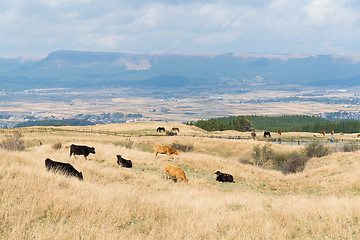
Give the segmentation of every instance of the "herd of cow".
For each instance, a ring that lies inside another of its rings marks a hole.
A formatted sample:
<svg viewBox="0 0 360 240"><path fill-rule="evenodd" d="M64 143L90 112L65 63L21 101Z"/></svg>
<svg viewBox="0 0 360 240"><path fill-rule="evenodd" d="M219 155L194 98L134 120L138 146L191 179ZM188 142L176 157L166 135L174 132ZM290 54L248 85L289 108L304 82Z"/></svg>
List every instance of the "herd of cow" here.
<svg viewBox="0 0 360 240"><path fill-rule="evenodd" d="M45 165L47 169L53 171L62 173L67 175L76 177L80 180L83 180L83 176L82 172L77 171L71 164L62 162L54 161L49 158L45 159ZM181 168L169 164L165 165L166 179L171 179L175 182L180 181L188 182L185 173ZM86 146L76 145L72 144L70 147L70 157L73 155L83 155L85 160L90 153L95 154L95 148ZM170 156L174 154L179 155L177 150L169 146L165 146L153 145L155 156L159 154L166 154ZM229 174L224 173L217 171L214 173L217 175L216 180L222 182L235 182L233 176ZM128 168L132 168L132 161L122 158L121 155L117 155L117 164L123 167Z"/></svg>

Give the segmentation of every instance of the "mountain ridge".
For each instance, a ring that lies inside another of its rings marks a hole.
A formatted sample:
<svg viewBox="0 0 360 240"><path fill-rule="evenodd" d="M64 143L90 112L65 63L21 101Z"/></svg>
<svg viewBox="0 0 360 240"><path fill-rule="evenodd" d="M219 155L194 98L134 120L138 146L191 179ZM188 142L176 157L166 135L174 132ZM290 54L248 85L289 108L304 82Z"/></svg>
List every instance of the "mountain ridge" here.
<svg viewBox="0 0 360 240"><path fill-rule="evenodd" d="M40 60L29 60L0 58L0 89L11 90L19 90L35 88L68 87L139 87L143 86L151 87L152 83L154 87L183 87L201 84L234 83L246 85L251 84L265 85L270 84L297 84L305 86L347 86L351 87L360 85L360 62L356 56L322 55L266 55L231 53L217 54L205 54L147 53L141 54L60 50L49 53L47 57Z"/></svg>

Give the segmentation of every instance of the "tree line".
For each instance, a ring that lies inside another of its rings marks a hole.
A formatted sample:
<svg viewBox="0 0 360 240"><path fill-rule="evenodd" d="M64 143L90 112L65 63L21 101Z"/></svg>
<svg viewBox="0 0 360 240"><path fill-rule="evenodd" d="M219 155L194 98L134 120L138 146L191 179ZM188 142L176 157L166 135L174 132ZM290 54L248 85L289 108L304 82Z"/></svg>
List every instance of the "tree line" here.
<svg viewBox="0 0 360 240"><path fill-rule="evenodd" d="M332 131L346 133L355 133L360 132L360 121L355 120L341 121L331 121L320 117L301 115L290 115L273 117L265 116L247 115L245 116L234 116L218 118L214 118L206 120L200 120L196 122L187 122L188 125L194 125L208 131L215 131L234 130L242 132L256 130L263 130L275 132L279 130L286 132L321 132L319 131L330 132Z"/></svg>

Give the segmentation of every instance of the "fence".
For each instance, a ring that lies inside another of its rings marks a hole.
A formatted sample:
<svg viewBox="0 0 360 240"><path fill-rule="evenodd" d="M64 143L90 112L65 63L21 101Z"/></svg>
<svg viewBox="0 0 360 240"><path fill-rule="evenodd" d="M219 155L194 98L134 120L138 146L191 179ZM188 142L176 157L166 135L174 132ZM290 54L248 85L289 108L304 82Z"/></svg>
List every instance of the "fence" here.
<svg viewBox="0 0 360 240"><path fill-rule="evenodd" d="M192 137L209 138L223 139L236 140L247 140L254 139L259 141L263 141L270 142L278 144L299 145L304 145L316 142L332 145L337 144L342 144L349 143L360 144L359 139L335 139L335 142L330 142L328 138L321 138L287 137L289 138L283 137L272 138L256 137L254 138L250 136L218 136L211 134L206 135L182 134L182 136ZM100 134L116 136L123 137L134 137L151 136L155 137L164 136L166 135L160 135L155 133L127 134L119 132L106 130L81 129L52 128L48 127L37 127L35 128L28 128L6 129L0 129L0 133L5 134L11 133L15 131L20 131L21 133L46 132L67 132L96 134Z"/></svg>

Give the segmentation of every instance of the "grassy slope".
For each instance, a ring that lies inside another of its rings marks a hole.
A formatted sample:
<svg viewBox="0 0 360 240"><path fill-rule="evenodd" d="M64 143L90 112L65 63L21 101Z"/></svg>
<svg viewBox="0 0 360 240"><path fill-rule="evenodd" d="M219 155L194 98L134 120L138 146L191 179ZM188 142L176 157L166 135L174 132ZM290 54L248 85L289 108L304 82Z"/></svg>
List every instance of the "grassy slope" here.
<svg viewBox="0 0 360 240"><path fill-rule="evenodd" d="M278 172L241 164L239 160L251 158L251 148L260 142L249 140L228 140L180 136L188 133L196 135L201 131L193 127L168 122L167 128L173 125L180 126L179 137L149 136L127 137L111 136L94 133L48 132L44 133L24 133L27 144L31 146L27 152L11 152L0 150L0 239L166 239L170 238L187 239L264 239L313 238L317 239L330 238L360 238L359 228L360 210L359 201L360 177L358 173L360 169L359 153L337 153L318 159L311 159L304 172L285 176ZM44 161L48 157L60 161L69 162L84 174L84 181L45 171ZM154 144L170 144L174 142L193 145L195 150L172 157L161 155L156 158L150 148ZM96 148L96 155L90 155L86 161L81 156L69 158L68 149L55 150L50 146L59 141L65 146L72 143L87 144ZM158 123L134 123L92 127L101 130L145 133L157 127ZM164 166L167 162L183 167L190 182L177 184L165 179ZM228 184L216 182L212 173L216 170L232 173L235 178L236 184ZM124 169L116 165L116 153L133 160L134 168ZM285 146L273 145L274 149L280 151L297 150L300 146ZM37 144L38 140L42 141L42 145Z"/></svg>

